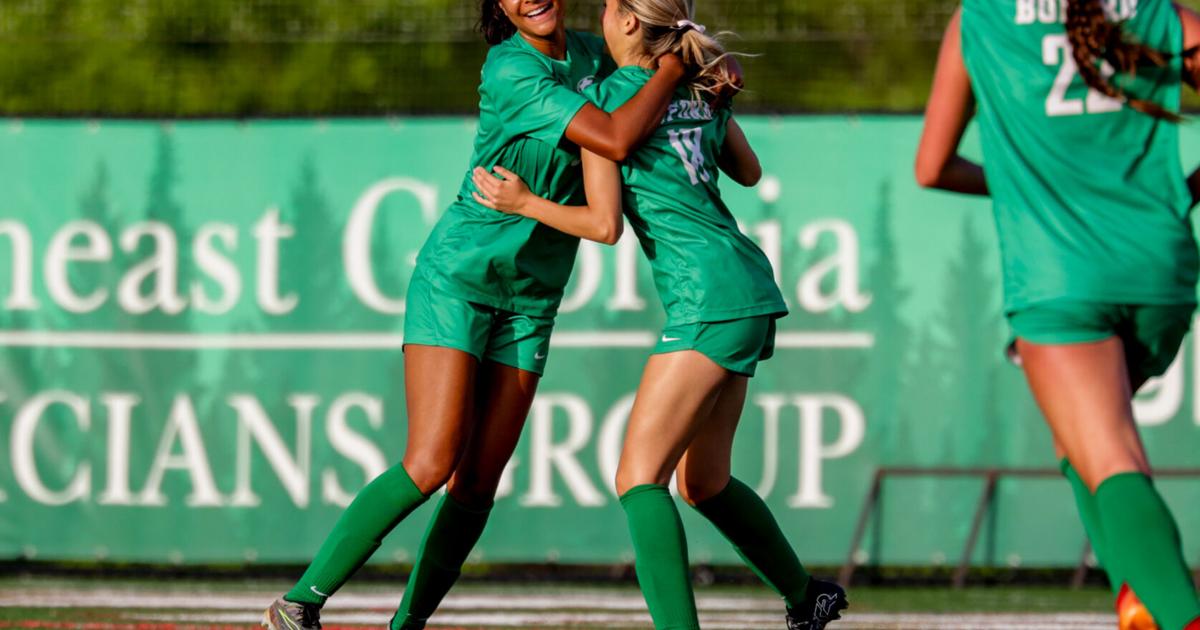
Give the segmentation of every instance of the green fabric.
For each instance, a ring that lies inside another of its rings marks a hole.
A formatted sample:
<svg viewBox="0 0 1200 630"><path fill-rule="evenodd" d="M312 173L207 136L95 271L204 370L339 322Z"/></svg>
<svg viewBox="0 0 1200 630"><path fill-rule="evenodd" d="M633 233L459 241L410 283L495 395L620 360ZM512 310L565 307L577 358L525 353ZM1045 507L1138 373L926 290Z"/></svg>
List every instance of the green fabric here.
<svg viewBox="0 0 1200 630"><path fill-rule="evenodd" d="M1073 492L1080 518L1098 564L1106 571L1113 594L1118 594L1125 580L1114 568L1106 564L1108 542L1104 534L1096 499L1090 488L1086 485L1068 460L1064 458L1060 463L1061 469Z"/></svg>
<svg viewBox="0 0 1200 630"><path fill-rule="evenodd" d="M1178 127L1089 92L1074 67L1062 21L1066 2L1035 2L1031 0L964 0L961 26L963 55L977 100L985 169L992 196L1002 255L1006 311L1014 310L1048 299L1065 298L1126 304L1172 304L1194 302L1198 260L1189 213L1190 201L1181 164ZM1178 53L1182 46L1182 26L1170 0L1119 3L1128 36L1168 53ZM1133 95L1178 110L1180 99L1181 61L1174 55L1163 69L1142 65L1135 80L1123 74L1116 79Z"/></svg>
<svg viewBox="0 0 1200 630"><path fill-rule="evenodd" d="M458 579L462 566L482 534L492 507L474 508L464 505L446 493L429 525L421 545L416 564L409 578L402 601L392 622L391 630L420 630Z"/></svg>
<svg viewBox="0 0 1200 630"><path fill-rule="evenodd" d="M751 377L755 375L758 363L773 356L776 327L775 317L765 315L722 322L704 322L672 325L663 330L662 336L654 349L655 355L686 350L694 350L703 354L730 372Z"/></svg>
<svg viewBox="0 0 1200 630"><path fill-rule="evenodd" d="M755 243L742 233L720 194L717 163L731 114L728 108L713 111L706 102L694 100L685 89L677 93L659 129L622 164L625 213L651 265L656 286L666 311L669 325L728 320L788 312L775 281L771 263ZM612 111L628 101L653 76L650 71L633 65L619 69L589 94L603 110Z"/></svg>
<svg viewBox="0 0 1200 630"><path fill-rule="evenodd" d="M497 164L518 174L534 193L561 204L584 204L579 149L563 139L567 126L587 101L577 90L603 76L612 66L600 37L568 30L566 60L556 60L541 54L518 34L491 48L481 74L480 113L474 150L457 199L437 223L419 255L415 274L426 277L441 289L468 300L511 312L551 318L556 312L574 262L579 240L523 217L501 213L478 205L472 198L471 170L478 165L490 171Z"/></svg>
<svg viewBox="0 0 1200 630"><path fill-rule="evenodd" d="M636 557L635 565L638 581L652 617L656 630L699 630L699 624L691 582L685 534L680 517L670 493L665 486L650 484L634 487L619 498L625 511Z"/></svg>
<svg viewBox="0 0 1200 630"><path fill-rule="evenodd" d="M407 292L404 331L405 344L426 345L456 349L471 354L481 361L489 361L542 375L546 366L554 323L554 318L522 315L471 302L436 288L426 280L414 277Z"/></svg>
<svg viewBox="0 0 1200 630"><path fill-rule="evenodd" d="M1106 537L1107 564L1114 568L1141 600L1163 630L1180 630L1200 615L1200 601L1197 597L1190 571L1182 556L1182 545L1176 524L1168 508L1148 477L1139 473L1124 473L1107 478L1098 488L1095 495L1102 528Z"/></svg>
<svg viewBox="0 0 1200 630"><path fill-rule="evenodd" d="M731 478L726 488L716 495L695 505L695 509L712 523L733 546L739 555L761 580L781 596L789 608L799 608L804 601L810 578L766 504L755 491L735 478Z"/></svg>
<svg viewBox="0 0 1200 630"><path fill-rule="evenodd" d="M363 565L380 545L383 538L410 513L428 499L415 484L401 464L397 464L363 488L343 513L322 545L313 561L295 586L284 598L289 601L322 605Z"/></svg>
<svg viewBox="0 0 1200 630"><path fill-rule="evenodd" d="M1127 365L1132 376L1136 379L1156 377L1164 373L1175 359L1183 339L1190 327L1196 306L1194 302L1158 305L1128 305L1083 301L1075 299L1063 299L1042 302L1022 308L1007 315L1015 336L1033 343L1054 345L1095 342L1114 336L1121 338L1125 348Z"/></svg>

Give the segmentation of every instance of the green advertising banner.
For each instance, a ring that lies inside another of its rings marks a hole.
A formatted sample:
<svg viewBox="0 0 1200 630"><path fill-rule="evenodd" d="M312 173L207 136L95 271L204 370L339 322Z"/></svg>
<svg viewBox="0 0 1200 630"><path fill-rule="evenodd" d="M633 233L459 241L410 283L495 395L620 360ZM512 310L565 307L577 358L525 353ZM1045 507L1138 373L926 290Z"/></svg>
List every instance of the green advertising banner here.
<svg viewBox="0 0 1200 630"><path fill-rule="evenodd" d="M0 127L0 558L181 562L305 562L358 488L402 456L405 438L402 347L405 292L417 249L457 190L469 158L475 122L467 119L170 123L9 120ZM724 183L727 202L772 260L792 313L780 323L777 354L754 378L736 447L734 473L765 496L806 562L841 563L878 466L1054 468L1052 445L1018 371L1005 363L996 247L988 202L917 189L910 170L921 121L894 117L747 118L744 123L767 175L753 190ZM621 440L640 372L664 319L637 242L629 231L616 247L583 244L554 335L549 368L475 560L625 563L633 554L612 487ZM978 479L913 478L889 481L857 558L893 566L954 563L964 545L983 483ZM975 562L1006 566L1064 566L1077 561L1084 541L1065 482L1049 479L1002 480ZM1197 352L1189 339L1176 366L1137 401L1151 458L1162 468L1194 465L1200 446ZM1200 556L1200 481L1162 480L1194 560ZM711 527L684 509L694 562L736 563L736 555ZM411 562L431 508L425 507L396 530L375 559ZM1188 164L1200 159L1200 131L1185 126Z"/></svg>

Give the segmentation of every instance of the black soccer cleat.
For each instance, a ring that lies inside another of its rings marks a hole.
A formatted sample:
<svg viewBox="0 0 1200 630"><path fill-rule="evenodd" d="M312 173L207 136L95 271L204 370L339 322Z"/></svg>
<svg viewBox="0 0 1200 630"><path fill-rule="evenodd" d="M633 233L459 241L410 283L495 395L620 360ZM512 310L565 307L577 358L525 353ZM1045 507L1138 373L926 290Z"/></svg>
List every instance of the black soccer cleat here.
<svg viewBox="0 0 1200 630"><path fill-rule="evenodd" d="M787 617L788 630L824 630L828 623L841 618L841 611L849 607L849 603L844 589L835 583L818 580L813 577L808 584L805 601L797 608L788 608Z"/></svg>

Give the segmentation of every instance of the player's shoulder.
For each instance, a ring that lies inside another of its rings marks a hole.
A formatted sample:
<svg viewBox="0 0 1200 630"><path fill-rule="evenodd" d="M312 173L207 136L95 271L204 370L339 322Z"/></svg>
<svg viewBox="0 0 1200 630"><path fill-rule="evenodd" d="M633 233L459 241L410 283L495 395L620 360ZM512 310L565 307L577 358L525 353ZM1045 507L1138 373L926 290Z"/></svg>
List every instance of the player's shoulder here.
<svg viewBox="0 0 1200 630"><path fill-rule="evenodd" d="M482 80L486 83L501 82L511 82L534 76L551 74L551 71L543 55L522 44L519 37L515 35L493 46L489 50L481 71Z"/></svg>
<svg viewBox="0 0 1200 630"><path fill-rule="evenodd" d="M593 91L587 95L598 106L607 111L611 111L619 107L635 95L646 83L653 73L640 67L626 66L616 70L601 82L593 86Z"/></svg>

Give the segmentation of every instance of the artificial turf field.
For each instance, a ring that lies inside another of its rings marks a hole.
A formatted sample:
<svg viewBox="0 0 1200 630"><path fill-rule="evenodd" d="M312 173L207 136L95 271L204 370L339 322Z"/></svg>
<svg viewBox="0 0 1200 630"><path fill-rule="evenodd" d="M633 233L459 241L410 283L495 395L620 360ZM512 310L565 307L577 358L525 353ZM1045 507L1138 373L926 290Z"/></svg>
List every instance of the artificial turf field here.
<svg viewBox="0 0 1200 630"><path fill-rule="evenodd" d="M83 628L97 630L173 630L189 628L254 628L264 607L290 585L272 581L145 581L93 579L5 578L0 579L0 628ZM987 587L956 591L946 588L857 588L850 590L851 609L842 621L830 625L830 630L1031 630L1115 629L1116 621L1111 612L1111 595L1107 590L1090 588L1078 591L1054 588ZM642 598L635 587L507 583L495 585L472 583L457 587L430 623L430 630L472 630L490 628L524 628L590 630L651 629ZM761 588L719 586L697 589L702 625L707 629L784 629L781 603ZM325 629L383 627L395 609L404 585L371 584L347 587L332 599L322 615Z"/></svg>

